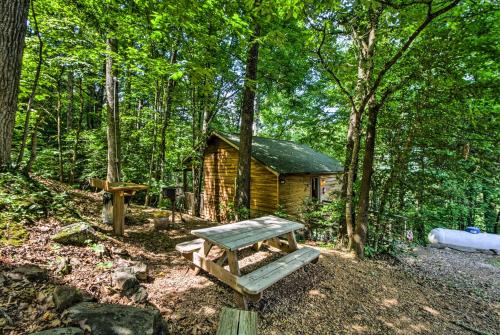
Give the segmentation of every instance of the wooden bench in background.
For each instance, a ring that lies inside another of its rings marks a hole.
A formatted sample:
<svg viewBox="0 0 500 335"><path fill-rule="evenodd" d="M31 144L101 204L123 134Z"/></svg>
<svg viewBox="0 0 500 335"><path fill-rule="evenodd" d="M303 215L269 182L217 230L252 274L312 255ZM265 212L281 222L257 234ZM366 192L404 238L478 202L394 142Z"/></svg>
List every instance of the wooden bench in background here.
<svg viewBox="0 0 500 335"><path fill-rule="evenodd" d="M224 307L221 312L220 317L217 335L257 335L257 313L252 311L246 311L240 310Z"/></svg>

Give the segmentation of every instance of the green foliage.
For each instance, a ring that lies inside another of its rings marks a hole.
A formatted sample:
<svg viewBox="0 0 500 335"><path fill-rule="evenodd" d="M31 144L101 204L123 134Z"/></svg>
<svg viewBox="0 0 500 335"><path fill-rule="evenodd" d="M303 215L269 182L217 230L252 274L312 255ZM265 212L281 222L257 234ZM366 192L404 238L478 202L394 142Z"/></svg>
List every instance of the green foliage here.
<svg viewBox="0 0 500 335"><path fill-rule="evenodd" d="M194 187L192 171L200 171L205 137L210 130L238 132L242 89L248 43L254 17L261 27L257 88L256 134L303 143L343 161L351 106L338 84L320 62L317 52L321 42L326 63L347 90L355 92L358 84L357 59L359 48L350 36L353 22L361 29L369 23L371 10L380 10L381 2L358 1L303 2L294 0L263 2L255 9L252 1L135 1L129 2L88 0L84 1L38 0L34 4L44 45L41 76L28 129L37 135L37 157L32 168L35 174L85 187L88 177L105 178L107 166L105 79L106 38L115 37L119 44L116 60L121 122L122 180L150 184L149 204L170 208L168 200L158 203L161 187L180 183L183 168L189 167L188 178ZM396 241L404 239L405 228L414 232L416 242L424 243L428 230L439 226L460 229L472 224L492 233L499 208L498 130L499 126L498 80L500 70L498 60L499 12L495 1L462 1L453 11L432 22L386 75L380 89L397 88L379 112L370 208L375 217L370 218L367 253L392 250ZM76 216L66 195L49 193L44 187L18 175L1 175L0 180L0 217L4 231L25 236L24 225L51 214L70 221ZM386 7L379 22L373 67L377 73L423 20L427 9L419 1L402 8ZM19 110L13 142L16 152L21 139L26 107L37 63L38 41L30 22L23 61ZM313 228L333 228L345 209L339 202L321 206L309 201L302 206L300 219ZM233 203L221 204L220 211L228 213L228 220L248 216L248 210L237 213ZM31 152L28 142L22 167L26 165ZM162 140L165 144L164 163L160 151ZM354 188L356 198L359 193L359 176ZM288 215L280 207L275 214L282 216ZM61 151L58 147L58 125L60 129ZM134 200L145 200L142 192ZM434 1L434 10L443 5ZM61 155L62 171L58 170Z"/></svg>
<svg viewBox="0 0 500 335"><path fill-rule="evenodd" d="M108 261L104 262L100 262L96 264L96 267L101 270L103 271L111 269L113 266L113 262L111 261Z"/></svg>
<svg viewBox="0 0 500 335"><path fill-rule="evenodd" d="M28 235L26 227L31 224L49 216L52 216L66 223L70 223L79 219L79 215L72 207L68 194L64 192L60 193L55 193L41 183L22 174L10 173L0 173L0 227L1 243L16 245L20 245Z"/></svg>
<svg viewBox="0 0 500 335"><path fill-rule="evenodd" d="M494 257L489 260L489 263L494 266L500 268L500 258L498 257Z"/></svg>

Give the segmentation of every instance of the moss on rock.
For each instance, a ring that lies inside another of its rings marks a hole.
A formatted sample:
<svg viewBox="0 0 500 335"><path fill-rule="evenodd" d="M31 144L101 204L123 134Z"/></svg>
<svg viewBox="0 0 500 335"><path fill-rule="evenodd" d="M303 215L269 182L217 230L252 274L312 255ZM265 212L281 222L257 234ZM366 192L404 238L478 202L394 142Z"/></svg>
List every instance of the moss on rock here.
<svg viewBox="0 0 500 335"><path fill-rule="evenodd" d="M61 244L84 245L90 240L96 240L96 236L95 231L88 223L82 222L78 222L80 223L71 224L60 229L56 234L51 237L53 241Z"/></svg>

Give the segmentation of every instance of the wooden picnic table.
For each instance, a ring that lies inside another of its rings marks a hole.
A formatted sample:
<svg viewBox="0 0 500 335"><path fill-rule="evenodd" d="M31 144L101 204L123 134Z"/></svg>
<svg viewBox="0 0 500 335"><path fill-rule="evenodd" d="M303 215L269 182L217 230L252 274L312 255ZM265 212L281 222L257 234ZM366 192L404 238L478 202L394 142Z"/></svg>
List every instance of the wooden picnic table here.
<svg viewBox="0 0 500 335"><path fill-rule="evenodd" d="M307 247L298 248L294 232L305 227L302 224L273 216L265 216L259 218L223 225L190 231L200 239L179 244L175 247L179 251L197 267L206 271L213 275L236 291L237 302L241 307L246 308L247 300L259 300L264 290L286 276L310 262L316 261L319 256L319 250ZM242 276L238 260L238 250L251 246L258 251L262 243L275 247L289 254L252 272ZM207 256L214 245L219 247L224 252L217 260L209 260ZM227 259L229 271L223 267Z"/></svg>
<svg viewBox="0 0 500 335"><path fill-rule="evenodd" d="M113 199L113 228L114 234L119 236L123 236L124 232L124 221L125 217L124 202L124 196L128 195L132 196L137 191L141 190L145 190L150 187L146 185L132 183L128 182L107 182L109 181L93 178L89 180L91 186L96 188L103 189L104 191L112 193Z"/></svg>

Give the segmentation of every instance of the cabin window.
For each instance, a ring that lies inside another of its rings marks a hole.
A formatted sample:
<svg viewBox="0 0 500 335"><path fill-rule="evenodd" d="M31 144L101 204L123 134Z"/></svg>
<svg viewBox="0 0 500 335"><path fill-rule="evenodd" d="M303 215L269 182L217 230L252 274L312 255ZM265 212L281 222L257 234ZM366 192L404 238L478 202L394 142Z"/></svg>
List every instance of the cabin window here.
<svg viewBox="0 0 500 335"><path fill-rule="evenodd" d="M312 178L311 179L311 195L312 199L317 201L318 200L320 199L320 182L319 177L314 177Z"/></svg>

